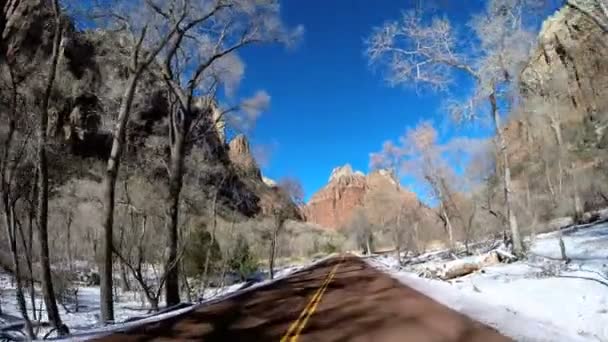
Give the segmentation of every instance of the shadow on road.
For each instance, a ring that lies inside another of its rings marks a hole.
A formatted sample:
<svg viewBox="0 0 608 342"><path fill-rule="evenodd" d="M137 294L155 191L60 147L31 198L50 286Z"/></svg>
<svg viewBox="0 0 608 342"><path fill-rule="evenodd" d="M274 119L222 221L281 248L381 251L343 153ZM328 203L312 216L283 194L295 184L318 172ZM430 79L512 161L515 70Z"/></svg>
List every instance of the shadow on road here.
<svg viewBox="0 0 608 342"><path fill-rule="evenodd" d="M125 332L105 337L103 341L144 341L158 339L220 341L279 341L293 323L322 284L334 266L340 264L319 305L302 331L300 341L348 341L357 339L379 341L509 341L493 330L445 307L369 266L358 258L347 258L342 264L339 259L329 260L311 269L298 272L292 276L253 290L239 294L223 301L156 323L144 325Z"/></svg>

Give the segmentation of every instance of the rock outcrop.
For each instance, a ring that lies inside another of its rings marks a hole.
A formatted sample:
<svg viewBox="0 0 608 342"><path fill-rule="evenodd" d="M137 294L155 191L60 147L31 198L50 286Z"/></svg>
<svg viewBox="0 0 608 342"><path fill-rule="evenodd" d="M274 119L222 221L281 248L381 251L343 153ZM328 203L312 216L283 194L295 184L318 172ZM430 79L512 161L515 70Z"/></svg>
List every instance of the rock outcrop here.
<svg viewBox="0 0 608 342"><path fill-rule="evenodd" d="M334 169L331 174L328 184L323 188L313 195L304 210L307 221L315 223L326 228L339 229L345 225L353 215L355 208L362 205L367 188L366 177L360 172L354 172L349 164L344 166Z"/></svg>
<svg viewBox="0 0 608 342"><path fill-rule="evenodd" d="M378 170L366 175L359 171L354 171L350 165L334 168L326 186L313 195L305 207L304 211L307 221L311 222L330 229L341 229L347 226L358 208L366 208L371 223L379 223L381 214L374 211L382 211L379 197L377 195L387 196L391 200L407 206L417 205L418 201L414 193L402 188L392 172L385 170Z"/></svg>
<svg viewBox="0 0 608 342"><path fill-rule="evenodd" d="M559 10L545 21L539 34L538 45L529 62L521 74L521 86L523 93L525 109L534 110L534 104L529 101L534 96L544 96L547 104L557 99L560 119L566 136L575 134L581 137L586 144L600 144L604 140L608 144L608 138L605 129L608 125L608 57L608 37L598 25L585 14L574 8L567 6Z"/></svg>
<svg viewBox="0 0 608 342"><path fill-rule="evenodd" d="M249 142L245 136L241 134L237 136L229 142L228 147L228 152L230 160L243 172L257 179L262 180L262 176L259 168L253 156L251 151Z"/></svg>
<svg viewBox="0 0 608 342"><path fill-rule="evenodd" d="M49 133L53 147L49 149L52 181L58 185L72 178L89 178L99 181L111 147L112 132L125 87L129 77L130 53L129 42L122 33L99 30L81 31L68 24L62 39L56 80L50 102ZM188 183L197 185L199 193L220 186L219 201L226 213L235 212L249 217L259 214L262 210L260 203L273 202L262 198L275 198L270 194L275 190L263 183L260 171L252 155L246 138L241 135L226 145L223 120L219 120L220 112L213 106L208 119L201 122L216 125L213 130L202 129L207 133L187 147L190 156L185 163L200 160L202 164L186 166ZM47 61L50 57L54 21L49 0L0 0L3 11L0 16L0 59L14 66L15 78L19 80L20 93L27 97L24 101L34 106L23 113L35 111L44 90L44 79L48 71ZM164 82L151 70L142 75L133 103L131 117L128 126L123 161L126 168L134 167L147 178L165 180L167 176L163 163L168 156L167 144L170 107ZM24 115L19 118L18 127L28 127L27 121L34 118ZM0 111L6 111L6 101L0 100ZM159 67L152 64L149 68Z"/></svg>
<svg viewBox="0 0 608 342"><path fill-rule="evenodd" d="M246 179L245 183L250 190L258 195L260 199L259 205L261 213L265 215L274 215L279 209L289 219L301 221L302 217L300 209L278 185L276 182L262 176L260 169L252 153L248 139L243 135L238 135L228 143L228 156L232 164L241 178Z"/></svg>

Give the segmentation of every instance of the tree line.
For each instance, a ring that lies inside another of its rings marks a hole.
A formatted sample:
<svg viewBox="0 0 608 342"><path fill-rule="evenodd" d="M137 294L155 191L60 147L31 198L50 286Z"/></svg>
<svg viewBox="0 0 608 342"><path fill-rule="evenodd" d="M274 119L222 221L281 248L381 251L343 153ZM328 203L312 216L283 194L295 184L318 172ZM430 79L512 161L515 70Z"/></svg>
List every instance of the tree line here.
<svg viewBox="0 0 608 342"><path fill-rule="evenodd" d="M531 66L534 51L545 51L552 48L545 39L560 41L557 37L537 39L536 32L548 13L560 7L580 15L591 24L585 28L596 31L595 39L602 39L608 19L605 1L577 1L493 0L486 3L480 12L472 15L467 27L462 27L426 4L419 2L415 9L403 13L399 20L390 21L375 29L367 41L367 55L372 66L381 70L390 86L409 86L419 91L431 91L445 97L442 113L453 123L480 126L488 122L493 126L494 136L488 139L456 138L447 143L440 143L435 125L429 121L420 122L416 127L408 129L398 142L387 141L380 151L371 155L370 167L394 170L400 177L411 176L421 184L429 202L436 206L436 215L445 231L449 244L453 247L457 236L467 244L473 237L480 236L482 227L494 226L498 232L506 225L509 229L508 237L514 254L520 257L525 254L521 222L527 227L534 227L557 216L571 216L580 221L584 211L605 207L605 173L601 168L602 149L595 138L591 144L584 133L594 127L589 121L604 103L590 98L596 109L585 112L575 99L577 90L571 85L580 77L595 77L595 75L579 75L569 69L568 62L555 58L544 71ZM474 85L467 96L454 95L455 86L469 81ZM590 41L587 46L574 47L582 50L591 49L596 42ZM565 122L574 120L576 126L566 127ZM563 258L568 258L561 242Z"/></svg>

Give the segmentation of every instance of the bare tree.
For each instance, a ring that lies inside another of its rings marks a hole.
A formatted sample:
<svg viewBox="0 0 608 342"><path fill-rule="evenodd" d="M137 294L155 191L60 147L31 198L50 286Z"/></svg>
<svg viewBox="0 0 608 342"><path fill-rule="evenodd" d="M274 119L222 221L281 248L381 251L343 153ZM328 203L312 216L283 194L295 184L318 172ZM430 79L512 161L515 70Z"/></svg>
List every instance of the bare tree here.
<svg viewBox="0 0 608 342"><path fill-rule="evenodd" d="M211 202L210 216L212 221L211 233L211 240L209 246L205 252L205 257L203 269L203 288L202 292L204 296L204 294L209 282L209 278L210 264L213 251L211 247L216 243L216 234L218 223L218 218L219 194L220 190L226 181L225 174L212 189Z"/></svg>
<svg viewBox="0 0 608 342"><path fill-rule="evenodd" d="M175 261L178 242L178 222L180 195L182 187L184 170L184 157L188 149L189 144L198 139L205 139L209 132L215 130L217 122L227 113L243 107L245 114L256 117L260 110L255 108L268 103L269 97L263 93L259 93L261 100L244 101L240 106L230 106L226 109L222 109L216 104L215 95L219 85L224 85L229 92L240 78L242 67L234 52L254 43L275 42L288 42L292 36L283 26L281 22L276 1L271 0L257 1L247 1L225 0L211 4L195 1L184 1L186 11L178 30L161 59L162 75L172 95L173 108L170 114L169 135L169 194L167 200L167 233L169 238L167 268L170 270L166 285L166 301L169 306L179 303L178 269ZM169 22L176 22L175 13L170 5L154 4L154 10Z"/></svg>
<svg viewBox="0 0 608 342"><path fill-rule="evenodd" d="M99 26L106 26L119 31L123 31L128 41L128 47L130 53L129 76L125 86L113 133L112 144L103 181L103 218L102 261L100 269L101 286L100 297L101 322L108 323L114 321L112 268L113 264L113 248L112 244L113 232L116 184L121 156L124 149L127 125L130 117L133 101L140 81L144 73L167 44L172 39L187 15L186 1L170 0L167 5L175 9L176 18L174 22L169 23L155 10L156 6L152 1L144 0L113 0L109 1L98 1L92 5L92 17L97 20Z"/></svg>
<svg viewBox="0 0 608 342"><path fill-rule="evenodd" d="M454 243L453 223L449 212L451 189L447 181L450 170L441 156L440 150L437 144L437 133L430 122L422 122L414 129L409 129L401 139L402 145L396 145L391 142L386 142L381 152L372 154L371 161L373 167L390 167L396 169L408 171L426 185L430 198L438 203L439 217L443 221L451 247Z"/></svg>
<svg viewBox="0 0 608 342"><path fill-rule="evenodd" d="M304 191L301 183L298 179L291 177L285 177L280 179L277 184L278 188L282 190L286 195L288 200L289 200L297 206L300 206L304 204Z"/></svg>
<svg viewBox="0 0 608 342"><path fill-rule="evenodd" d="M37 205L38 237L40 256L42 287L43 296L47 312L48 319L57 331L59 335L64 335L69 333L68 329L61 321L53 288L48 243L48 213L49 179L47 153L47 134L48 128L49 106L52 91L55 81L57 69L59 62L64 23L61 19L61 15L58 0L53 0L54 26L53 40L48 75L46 81L46 88L42 100L42 105L38 130L38 143L37 147L38 157L38 201Z"/></svg>
<svg viewBox="0 0 608 342"><path fill-rule="evenodd" d="M361 248L365 254L371 255L373 251L373 241L374 237L373 226L370 222L365 211L363 207L355 208L347 229L349 234L354 241L357 248Z"/></svg>
<svg viewBox="0 0 608 342"><path fill-rule="evenodd" d="M25 331L28 338L32 339L36 338L28 313L23 289L24 289L17 242L17 227L15 213L15 205L19 197L15 190L15 178L19 165L23 159L24 150L19 148L14 148L17 120L17 113L19 106L18 83L14 76L13 68L10 63L2 63L3 71L3 82L5 77L8 78L8 89L3 89L3 93L8 93L7 106L9 110L6 113L8 124L8 131L3 143L2 158L0 161L0 189L2 197L2 211L5 228L12 260L13 273L16 285L16 296L18 308L23 318Z"/></svg>
<svg viewBox="0 0 608 342"><path fill-rule="evenodd" d="M132 175L124 181L123 185L120 189L116 221L119 228L120 243L115 246L114 253L136 282L137 287L149 303L151 311L158 311L160 299L168 276L167 269L157 271L155 267L166 258L166 251L163 247L163 242L157 238L158 234L162 234L162 225L164 218L162 214L162 195L151 196L150 192L158 188L154 181L140 177L136 174ZM185 249L178 249L177 261L180 261L184 253Z"/></svg>
<svg viewBox="0 0 608 342"><path fill-rule="evenodd" d="M582 217L583 211L576 177L574 177L575 167L572 161L572 167L563 166L570 164L570 155L563 136L563 122L562 115L568 111L573 110L570 100L573 95L569 85L567 71L559 70L548 73L542 74L526 68L528 79L528 88L527 108L530 108L529 121L537 135L541 135L535 139L539 142L537 149L542 161L547 186L555 206L559 205L563 198L569 198L564 193L564 184L568 178L572 181L570 185L574 214L576 218ZM562 260L568 260L567 254L562 232L560 227L559 232L559 243ZM557 187L553 185L549 164L552 160L556 160L557 168ZM552 136L553 140L547 142L544 136ZM567 177L571 172L573 177ZM549 130L548 134L542 134Z"/></svg>
<svg viewBox="0 0 608 342"><path fill-rule="evenodd" d="M284 228L285 223L288 219L298 217L299 213L298 205L302 203L303 199L303 191L300 182L294 178L284 178L278 182L278 185L276 189L278 196L272 206L270 214L271 214L274 221L270 232L269 261L269 275L270 279L274 279L274 270L277 247L277 242L279 238L279 235Z"/></svg>
<svg viewBox="0 0 608 342"><path fill-rule="evenodd" d="M395 247L396 257L397 261L401 264L401 252L406 245L406 236L415 224L415 219L410 211L411 207L416 207L415 203L408 203L410 199L406 198L406 194L395 188L394 192L383 189L371 189L366 195L364 199L364 206L368 216L373 222L377 222L380 231L388 233Z"/></svg>
<svg viewBox="0 0 608 342"><path fill-rule="evenodd" d="M128 268L132 275L139 285L141 291L149 302L151 311L159 311L159 301L166 278L166 274L160 277L155 287L150 281L147 268L154 260L149 258L150 251L148 250L147 241L150 235L148 228L148 216L144 213L136 213L134 208L129 209L133 224L139 224L139 227L130 226L129 230L137 233L137 238L134 244L130 244L125 254L121 251L115 249L115 253L123 264ZM125 228L121 227L122 232Z"/></svg>
<svg viewBox="0 0 608 342"><path fill-rule="evenodd" d="M533 37L524 24L522 17L527 5L527 1L494 0L487 2L486 9L480 14L473 17L471 24L479 45L475 47L463 46L460 41L474 41L470 39L459 40L448 18L433 17L430 21L422 13L410 12L404 13L401 20L390 22L376 29L368 41L367 52L371 63L386 67L388 80L391 85L412 84L419 86L427 86L435 90L448 90L452 84L455 75L469 76L476 84L474 94L462 104L450 106L451 113L460 120L474 118L480 111L486 113L493 123L498 139L503 169L503 189L509 226L513 240L513 251L520 256L523 252L523 246L513 207L513 193L506 141L501 123L501 111L508 110L511 99L507 90L515 84L522 63L527 59Z"/></svg>

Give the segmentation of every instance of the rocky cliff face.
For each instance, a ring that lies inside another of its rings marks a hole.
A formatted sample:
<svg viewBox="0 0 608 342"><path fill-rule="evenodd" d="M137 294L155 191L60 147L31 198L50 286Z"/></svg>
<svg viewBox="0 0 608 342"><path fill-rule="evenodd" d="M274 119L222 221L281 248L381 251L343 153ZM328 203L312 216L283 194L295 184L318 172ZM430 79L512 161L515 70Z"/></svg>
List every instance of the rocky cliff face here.
<svg viewBox="0 0 608 342"><path fill-rule="evenodd" d="M59 183L75 177L85 177L99 180L110 149L115 120L129 75L128 68L130 61L128 42L120 33L98 30L81 32L69 25L62 39L57 76L50 103L49 131L53 147L50 151L52 182ZM227 211L235 211L246 216L254 216L262 211L261 204L272 190L263 183L259 169L252 156L246 138L241 135L226 145L223 121L217 120L218 110L210 112L210 122L216 122L216 127L188 149L193 159L204 160L204 168L187 165L189 181L199 186L195 191L202 192L217 185L221 178L220 201ZM2 11L0 18L0 61L14 66L15 78L19 80L19 91L33 107L23 113L35 112L44 89L44 81L47 71L47 62L51 53L51 44L54 21L49 0L0 0ZM164 82L151 72L146 72L142 77L132 107L132 113L127 132L127 142L123 158L124 167L136 167L145 177L162 180L168 179L162 161L168 158L167 150L169 105ZM18 127L26 127L35 117L24 115L19 118ZM0 93L0 111L5 111L7 103Z"/></svg>
<svg viewBox="0 0 608 342"><path fill-rule="evenodd" d="M352 215L355 208L362 205L367 188L366 178L364 174L360 172L353 172L350 164L333 170L328 183L325 187L313 195L305 208L306 220L327 228L338 229L345 225Z"/></svg>
<svg viewBox="0 0 608 342"><path fill-rule="evenodd" d="M239 175L248 181L245 182L248 188L259 196L260 200L259 204L261 212L266 215L272 215L280 208L289 219L298 220L302 219L300 209L280 188L276 182L267 178L262 176L260 169L252 154L248 140L244 135L238 135L228 143L228 157Z"/></svg>
<svg viewBox="0 0 608 342"><path fill-rule="evenodd" d="M393 200L410 205L418 202L414 194L402 188L391 172L384 170L375 171L367 175L359 171L354 171L350 165L347 165L333 169L327 185L312 196L309 202L304 209L306 220L324 227L332 229L341 229L348 225L358 207L365 207L370 212L369 217L373 224L382 215L374 215L374 211L381 211L380 206L375 206L376 194L387 195Z"/></svg>
<svg viewBox="0 0 608 342"><path fill-rule="evenodd" d="M576 134L588 144L600 144L604 139L608 143L605 129L608 125L608 54L608 37L597 24L586 15L576 9L566 6L558 11L544 22L538 38L538 46L534 52L530 61L521 74L521 84L525 101L524 108L533 110L535 105L528 100L535 95L545 97L546 103L557 99L559 102L557 107L566 136ZM524 131L518 135L525 135Z"/></svg>
<svg viewBox="0 0 608 342"><path fill-rule="evenodd" d="M245 136L241 134L237 136L232 140L228 144L229 157L232 162L243 172L257 179L262 180L261 172L253 156L251 151L249 142Z"/></svg>

